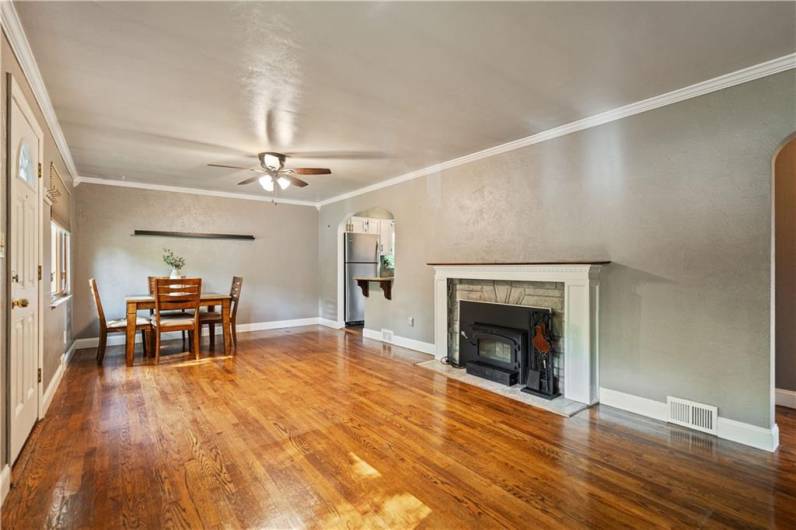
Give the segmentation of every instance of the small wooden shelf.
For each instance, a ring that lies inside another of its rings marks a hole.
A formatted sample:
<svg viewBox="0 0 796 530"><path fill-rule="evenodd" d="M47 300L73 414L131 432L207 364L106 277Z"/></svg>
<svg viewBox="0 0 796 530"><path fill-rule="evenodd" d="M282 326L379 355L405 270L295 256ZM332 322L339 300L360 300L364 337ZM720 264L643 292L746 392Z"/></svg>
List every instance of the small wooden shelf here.
<svg viewBox="0 0 796 530"><path fill-rule="evenodd" d="M379 283L386 299L391 301L391 289L394 278L392 277L355 277L354 279L362 291L365 297L369 297L369 286L370 282Z"/></svg>
<svg viewBox="0 0 796 530"><path fill-rule="evenodd" d="M212 239L250 240L254 240L256 238L252 235L246 234L232 234L210 233L198 233L186 232L166 231L144 230L134 230L133 236L145 236L168 237L189 238Z"/></svg>
<svg viewBox="0 0 796 530"><path fill-rule="evenodd" d="M585 260L581 261L566 260L562 261L549 261L527 262L430 262L426 264L429 266L512 266L535 265L607 265L611 263L611 261L593 261Z"/></svg>

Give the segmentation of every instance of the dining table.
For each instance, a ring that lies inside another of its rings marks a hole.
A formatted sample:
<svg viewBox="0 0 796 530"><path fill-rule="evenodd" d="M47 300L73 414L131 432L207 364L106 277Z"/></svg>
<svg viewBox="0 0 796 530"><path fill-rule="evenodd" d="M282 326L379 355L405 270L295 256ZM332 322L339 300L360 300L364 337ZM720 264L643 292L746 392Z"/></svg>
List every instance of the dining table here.
<svg viewBox="0 0 796 530"><path fill-rule="evenodd" d="M126 333L126 366L133 366L137 311L155 309L155 298L151 295L133 295L125 297L127 322ZM211 293L202 293L200 299L200 307L207 307L209 311L214 311L216 306L221 306L223 338L225 355L229 354L231 350L231 294Z"/></svg>

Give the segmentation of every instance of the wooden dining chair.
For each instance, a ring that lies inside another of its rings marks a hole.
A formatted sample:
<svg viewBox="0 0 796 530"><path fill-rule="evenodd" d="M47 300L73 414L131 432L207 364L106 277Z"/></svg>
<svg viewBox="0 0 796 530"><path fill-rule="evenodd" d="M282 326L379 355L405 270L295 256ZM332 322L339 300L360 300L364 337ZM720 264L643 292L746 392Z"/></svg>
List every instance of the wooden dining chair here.
<svg viewBox="0 0 796 530"><path fill-rule="evenodd" d="M155 280L159 277L155 276L148 276L148 287L150 296L154 297L155 289ZM182 331L182 344L183 350L186 346L186 331ZM150 319L154 313L154 309L150 309ZM184 311L177 311L177 313L181 313ZM167 277L160 277L163 278L169 278Z"/></svg>
<svg viewBox="0 0 796 530"><path fill-rule="evenodd" d="M199 359L199 311L202 279L198 278L157 278L155 282L155 309L152 321L152 325L155 335L154 339L155 363L159 365L160 353L160 339L161 333L171 331L188 331L194 357Z"/></svg>
<svg viewBox="0 0 796 530"><path fill-rule="evenodd" d="M90 290L96 306L100 329L99 334L99 340L96 357L98 363L102 363L104 358L107 342L107 335L111 333L126 333L127 327L127 318L107 320L106 319L100 296L98 290L97 283L94 278L90 278L89 281ZM142 337L143 350L145 355L151 343L151 323L149 319L142 317L136 317L136 331L141 331Z"/></svg>
<svg viewBox="0 0 796 530"><path fill-rule="evenodd" d="M230 302L230 309L231 313L230 318L231 336L233 347L237 347L236 324L236 318L240 297L243 277L233 276L230 292L231 301ZM223 317L220 312L210 311L201 311L199 315L200 322L200 326L207 325L210 335L211 346L215 344L215 328L216 324L223 325Z"/></svg>

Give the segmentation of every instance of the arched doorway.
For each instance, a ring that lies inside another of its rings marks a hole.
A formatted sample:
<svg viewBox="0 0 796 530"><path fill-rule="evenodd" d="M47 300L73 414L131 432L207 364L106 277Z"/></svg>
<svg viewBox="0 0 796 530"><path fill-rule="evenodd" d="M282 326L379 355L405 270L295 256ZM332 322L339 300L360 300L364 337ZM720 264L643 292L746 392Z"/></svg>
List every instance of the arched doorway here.
<svg viewBox="0 0 796 530"><path fill-rule="evenodd" d="M774 309L774 327L772 340L774 344L773 371L775 402L778 405L796 408L796 134L794 134L779 149L773 160L774 180L774 269L772 272L774 289L772 294Z"/></svg>
<svg viewBox="0 0 796 530"><path fill-rule="evenodd" d="M346 216L341 222L338 228L338 257L337 308L338 322L346 327L361 328L364 324L364 298L354 278L375 276L390 277L395 275L395 218L391 212L381 207L373 207Z"/></svg>

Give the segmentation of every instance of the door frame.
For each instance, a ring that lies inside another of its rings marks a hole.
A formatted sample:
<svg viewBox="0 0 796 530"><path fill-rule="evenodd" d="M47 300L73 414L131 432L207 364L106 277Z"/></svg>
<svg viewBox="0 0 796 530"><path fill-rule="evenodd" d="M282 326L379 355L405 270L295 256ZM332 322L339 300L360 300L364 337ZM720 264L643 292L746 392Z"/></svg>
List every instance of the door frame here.
<svg viewBox="0 0 796 530"><path fill-rule="evenodd" d="M337 257L336 261L337 265L336 270L336 324L338 328L345 328L345 266L344 237L346 225L350 218L356 214L356 212L351 212L345 214L338 225L336 243Z"/></svg>
<svg viewBox="0 0 796 530"><path fill-rule="evenodd" d="M776 163L780 154L791 142L796 141L796 132L788 135L776 148L771 159L771 172L770 183L771 195L770 199L771 203L770 258L770 349L769 353L770 365L770 422L773 429L778 433L778 427L776 423L776 408L779 394L776 384L776 334L777 330L776 321L776 301L777 297L776 280L777 269L776 264L777 229L776 224L776 200L777 196L776 185L777 178ZM789 407L786 403L784 406Z"/></svg>
<svg viewBox="0 0 796 530"><path fill-rule="evenodd" d="M356 217L358 213L364 212L371 208L369 208L352 211L347 211L343 216L337 227L336 246L336 317L335 321L338 328L345 328L345 266L344 235L346 232L346 226L348 222L352 217ZM395 224L396 220L395 215L392 210L382 208L394 217L390 219L386 218L379 218L379 220L387 220L391 221ZM393 230L393 251L396 252L395 243L395 233ZM323 316L323 308L321 303L319 309L322 318ZM381 235L379 232L379 239Z"/></svg>
<svg viewBox="0 0 796 530"><path fill-rule="evenodd" d="M50 228L48 223L44 222L45 209L44 205L47 197L44 191L44 136L42 133L39 151L39 160L37 186L37 218L38 222L37 265L40 274L38 282L38 324L37 328L38 356L38 365L41 375L38 385L38 403L37 412L38 420L43 419L46 412L44 401L45 390L44 383L44 331L45 302L49 308L49 298L46 289L49 284L44 277L43 261L45 254L44 242L45 230Z"/></svg>
<svg viewBox="0 0 796 530"><path fill-rule="evenodd" d="M7 73L5 110L6 118L6 156L3 162L6 166L6 199L5 203L6 213L6 266L5 276L6 296L4 312L6 318L5 329L5 340L6 350L10 360L11 330L11 284L9 262L12 233L10 229L12 212L10 206L12 197L11 188L14 170L9 162L11 150L10 144L12 123L10 117L11 105L16 102L39 138L38 154L37 183L35 187L36 216L37 226L34 235L37 239L34 244L35 252L35 261L38 267L42 266L44 231L42 200L44 196L43 184L44 133L37 117L19 84L11 73ZM36 341L37 347L36 364L37 373L43 373L43 344L44 340L43 329L44 312L43 277L38 282L37 295L38 299ZM43 403L44 385L43 376L37 383L37 421L44 417ZM8 440L10 440L13 427L10 401L7 398ZM11 374L9 361L7 383L10 383ZM10 454L10 443L7 448Z"/></svg>

